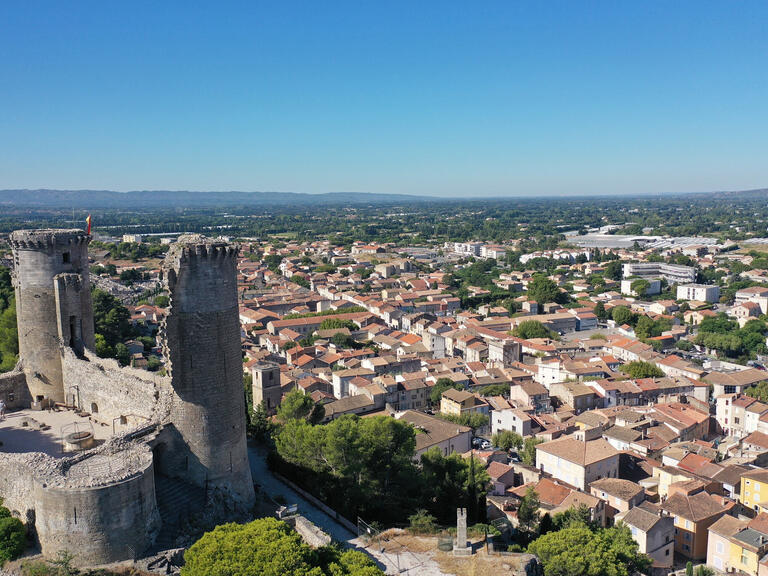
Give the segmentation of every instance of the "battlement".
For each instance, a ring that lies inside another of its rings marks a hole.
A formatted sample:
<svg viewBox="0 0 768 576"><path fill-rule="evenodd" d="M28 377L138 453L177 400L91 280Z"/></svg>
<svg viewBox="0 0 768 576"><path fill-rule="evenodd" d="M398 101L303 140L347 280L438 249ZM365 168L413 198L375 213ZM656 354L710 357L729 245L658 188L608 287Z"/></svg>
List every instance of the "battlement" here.
<svg viewBox="0 0 768 576"><path fill-rule="evenodd" d="M87 234L81 229L37 229L35 230L18 230L11 233L9 239L9 243L14 250L46 250L56 248L62 248L75 245L81 245L90 243L92 236Z"/></svg>
<svg viewBox="0 0 768 576"><path fill-rule="evenodd" d="M78 291L82 289L82 278L80 274L74 273L60 273L54 277L54 280L59 287L64 287Z"/></svg>

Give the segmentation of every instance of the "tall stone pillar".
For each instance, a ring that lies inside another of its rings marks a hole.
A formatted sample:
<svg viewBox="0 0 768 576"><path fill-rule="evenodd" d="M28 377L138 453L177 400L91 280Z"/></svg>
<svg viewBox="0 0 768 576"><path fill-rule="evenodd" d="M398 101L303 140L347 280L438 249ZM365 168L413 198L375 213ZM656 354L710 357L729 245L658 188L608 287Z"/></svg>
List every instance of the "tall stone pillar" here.
<svg viewBox="0 0 768 576"><path fill-rule="evenodd" d="M14 259L14 278L19 338L19 352L33 401L50 402L65 402L66 392L63 387L61 346L69 346L81 354L83 347L94 348L94 323L90 290L87 246L92 238L81 230L52 229L47 230L22 230L13 232L9 237Z"/></svg>
<svg viewBox="0 0 768 576"><path fill-rule="evenodd" d="M176 397L171 410L171 420L183 439L187 450L182 477L195 485L226 493L242 504L250 505L255 499L248 459L246 441L242 357L236 281L237 249L225 242L213 241L198 235L187 235L180 238L170 250L163 265L164 279L170 294L170 305L163 331L163 345L169 372Z"/></svg>

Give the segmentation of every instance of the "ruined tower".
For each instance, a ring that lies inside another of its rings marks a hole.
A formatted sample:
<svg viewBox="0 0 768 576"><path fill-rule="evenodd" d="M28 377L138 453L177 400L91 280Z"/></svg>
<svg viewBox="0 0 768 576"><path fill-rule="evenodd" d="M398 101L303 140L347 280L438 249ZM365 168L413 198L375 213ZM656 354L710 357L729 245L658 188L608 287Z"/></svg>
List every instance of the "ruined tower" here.
<svg viewBox="0 0 768 576"><path fill-rule="evenodd" d="M94 324L90 290L87 248L91 238L81 230L74 229L17 230L9 236L14 258L16 303L19 329L19 352L32 400L44 404L50 402L64 402L66 394L64 387L62 373L61 346L68 346L81 354L84 347L94 348Z"/></svg>
<svg viewBox="0 0 768 576"><path fill-rule="evenodd" d="M170 294L170 307L163 331L163 346L176 399L171 410L171 419L186 446L185 462L179 476L196 485L225 493L244 504L253 503L254 495L246 444L242 357L236 279L237 249L225 242L213 241L198 235L188 235L180 238L167 255L163 268L164 279Z"/></svg>

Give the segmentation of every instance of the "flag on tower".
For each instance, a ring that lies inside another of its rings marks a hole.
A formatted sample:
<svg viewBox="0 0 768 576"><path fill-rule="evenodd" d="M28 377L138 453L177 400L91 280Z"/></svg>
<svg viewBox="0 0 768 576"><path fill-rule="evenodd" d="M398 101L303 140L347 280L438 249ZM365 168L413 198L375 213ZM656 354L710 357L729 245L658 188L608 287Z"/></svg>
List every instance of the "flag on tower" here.
<svg viewBox="0 0 768 576"><path fill-rule="evenodd" d="M90 235L91 231L91 215L89 214L86 219L87 227L87 234Z"/></svg>

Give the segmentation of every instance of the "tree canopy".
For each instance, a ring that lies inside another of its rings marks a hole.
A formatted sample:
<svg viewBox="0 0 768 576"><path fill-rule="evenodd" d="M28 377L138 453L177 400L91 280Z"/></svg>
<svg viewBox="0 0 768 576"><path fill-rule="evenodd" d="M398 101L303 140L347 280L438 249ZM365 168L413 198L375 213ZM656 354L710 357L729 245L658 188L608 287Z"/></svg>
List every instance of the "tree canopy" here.
<svg viewBox="0 0 768 576"><path fill-rule="evenodd" d="M280 405L277 410L277 419L284 424L290 421L297 420L304 420L316 424L323 420L325 411L322 405L315 403L311 397L298 390L295 389L284 396Z"/></svg>
<svg viewBox="0 0 768 576"><path fill-rule="evenodd" d="M2 505L2 499L0 499L0 568L6 562L18 558L24 551L26 547L26 530L22 522L17 518L12 517L9 509Z"/></svg>
<svg viewBox="0 0 768 576"><path fill-rule="evenodd" d="M620 368L622 372L635 379L646 378L663 377L664 373L659 367L652 363L638 360L625 364Z"/></svg>
<svg viewBox="0 0 768 576"><path fill-rule="evenodd" d="M522 448L524 440L521 436L513 431L507 430L501 430L492 436L492 441L493 445L504 451L508 451L514 448L518 449Z"/></svg>
<svg viewBox="0 0 768 576"><path fill-rule="evenodd" d="M341 551L337 548L328 547L314 550L303 542L300 535L283 522L272 518L262 518L243 525L232 523L219 526L202 536L185 554L185 565L181 571L182 576L380 576L384 573L379 570L373 560L363 553L355 550Z"/></svg>
<svg viewBox="0 0 768 576"><path fill-rule="evenodd" d="M628 528L622 524L610 528L593 531L585 524L575 523L560 530L547 533L539 537L528 546L528 552L537 555L543 566L545 576L631 576L637 572L647 571L651 564L651 559L638 551L638 544L634 541Z"/></svg>
<svg viewBox="0 0 768 576"><path fill-rule="evenodd" d="M549 330L540 322L536 320L523 320L513 329L512 334L517 337L524 339L541 338L552 338L558 335Z"/></svg>
<svg viewBox="0 0 768 576"><path fill-rule="evenodd" d="M528 296L530 300L536 301L540 305L551 302L557 302L564 303L568 296L562 293L556 283L544 275L539 274L534 276L528 287Z"/></svg>

